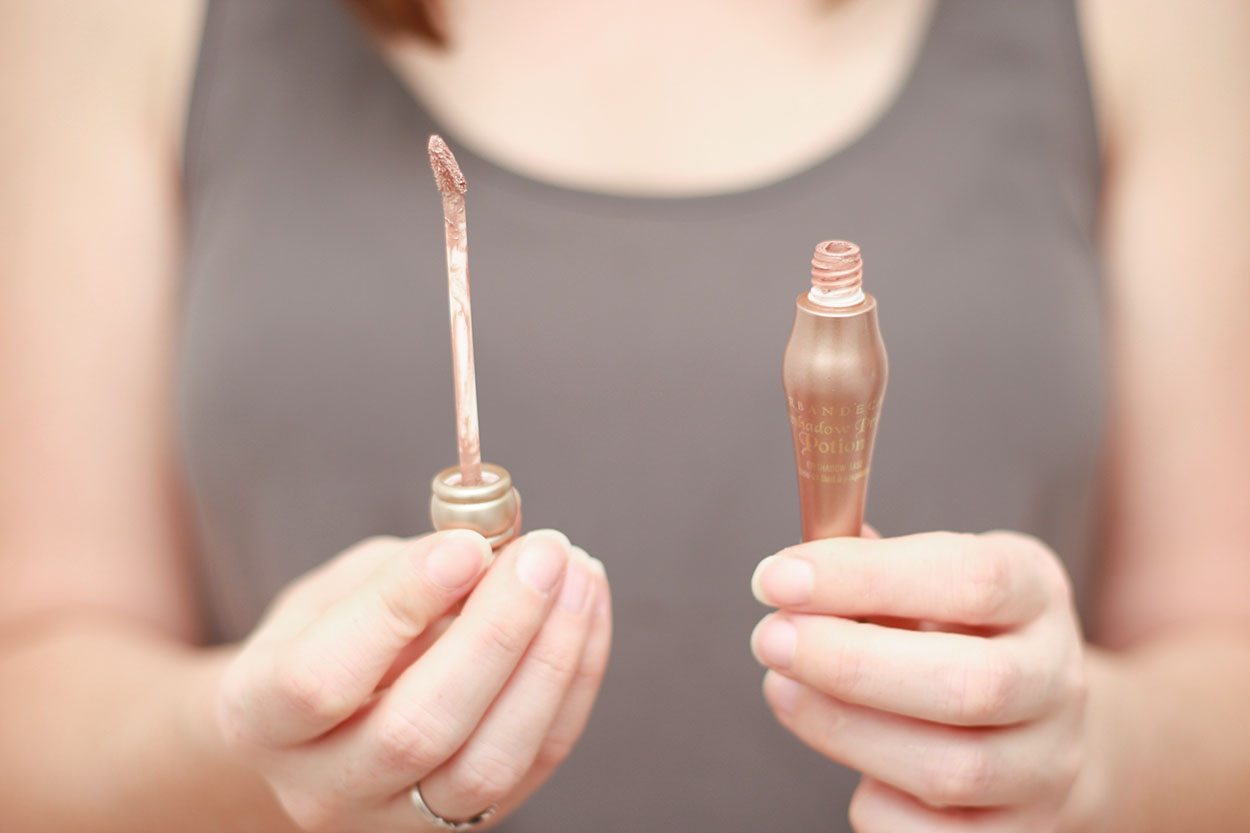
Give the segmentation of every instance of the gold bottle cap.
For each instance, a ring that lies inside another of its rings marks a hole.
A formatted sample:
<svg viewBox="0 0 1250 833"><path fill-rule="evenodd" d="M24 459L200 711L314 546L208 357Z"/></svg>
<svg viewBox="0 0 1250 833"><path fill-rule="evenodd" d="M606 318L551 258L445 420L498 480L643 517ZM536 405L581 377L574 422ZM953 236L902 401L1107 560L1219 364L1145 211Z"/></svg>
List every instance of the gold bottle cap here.
<svg viewBox="0 0 1250 833"><path fill-rule="evenodd" d="M433 478L430 506L431 519L435 530L462 528L474 530L485 536L493 549L498 550L516 536L520 523L520 500L507 470L494 464L482 463L482 483L470 486L460 485L460 470L458 466L451 466L441 471Z"/></svg>

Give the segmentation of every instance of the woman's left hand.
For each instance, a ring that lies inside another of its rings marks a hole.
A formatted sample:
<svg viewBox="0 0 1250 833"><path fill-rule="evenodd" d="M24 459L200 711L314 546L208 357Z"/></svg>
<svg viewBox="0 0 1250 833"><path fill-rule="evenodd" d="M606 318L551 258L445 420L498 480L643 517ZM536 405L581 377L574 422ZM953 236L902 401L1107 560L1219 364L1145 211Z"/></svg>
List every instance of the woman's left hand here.
<svg viewBox="0 0 1250 833"><path fill-rule="evenodd" d="M752 651L770 670L765 679L765 696L782 725L825 756L865 774L850 806L850 820L858 833L932 833L978 831L1033 833L1056 830L1082 761L1085 708L1083 646L1067 575L1055 555L1038 540L1008 531L971 535L936 532L889 539L840 538L814 541L789 548L762 561L751 583L757 599L781 609L765 617L752 634Z"/></svg>

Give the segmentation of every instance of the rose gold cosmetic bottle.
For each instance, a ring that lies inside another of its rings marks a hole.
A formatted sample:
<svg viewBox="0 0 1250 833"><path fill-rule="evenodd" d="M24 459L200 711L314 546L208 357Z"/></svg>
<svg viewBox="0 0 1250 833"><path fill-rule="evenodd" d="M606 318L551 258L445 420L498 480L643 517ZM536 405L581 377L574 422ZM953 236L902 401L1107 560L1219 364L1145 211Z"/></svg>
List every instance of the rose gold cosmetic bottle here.
<svg viewBox="0 0 1250 833"><path fill-rule="evenodd" d="M812 288L797 298L795 319L783 360L783 382L792 430L798 478L802 540L859 535L863 522L871 458L888 372L887 357L878 326L876 299L862 291L862 261L858 245L842 241L826 241L817 246L812 263Z"/></svg>

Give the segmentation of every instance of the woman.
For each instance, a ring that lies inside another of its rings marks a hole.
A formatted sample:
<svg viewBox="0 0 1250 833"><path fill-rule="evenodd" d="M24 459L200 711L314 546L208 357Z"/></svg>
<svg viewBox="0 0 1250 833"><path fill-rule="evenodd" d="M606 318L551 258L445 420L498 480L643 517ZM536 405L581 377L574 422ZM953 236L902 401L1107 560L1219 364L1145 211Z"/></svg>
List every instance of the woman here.
<svg viewBox="0 0 1250 833"><path fill-rule="evenodd" d="M368 36L340 6L324 1L107 3L58 0L0 11L4 113L0 327L4 337L0 512L3 635L0 803L7 830L432 830L485 813L500 830L1116 830L1235 829L1249 820L1247 575L1250 397L1244 382L1250 206L1249 14L1242 3L1079 4L976 4L966 0L759 4L450 4L437 26L448 46L394 31L410 4L361 2L388 31ZM832 233L862 243L893 363L869 511L886 538L794 545L790 460L776 374L789 311L811 244ZM567 530L527 535L489 567L474 535L376 538L424 530L425 479L450 459L438 206L421 153L432 129L450 137L469 176L485 452L517 477L529 522ZM587 724L609 651L609 589L599 567L569 537L607 562L617 622L613 666ZM766 673L762 708L745 636L759 612L745 590L751 571L754 595L774 607L749 640ZM1103 581L1089 583L1094 526ZM1106 499L1090 494L1101 458ZM1097 214L1105 279L1092 245Z"/></svg>

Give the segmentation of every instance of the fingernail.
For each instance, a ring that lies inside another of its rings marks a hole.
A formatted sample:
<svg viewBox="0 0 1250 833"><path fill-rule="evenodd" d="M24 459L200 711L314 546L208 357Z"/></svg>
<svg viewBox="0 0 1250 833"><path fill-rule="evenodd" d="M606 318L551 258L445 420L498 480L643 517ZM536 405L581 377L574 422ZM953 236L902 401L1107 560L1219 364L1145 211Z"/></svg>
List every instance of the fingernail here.
<svg viewBox="0 0 1250 833"><path fill-rule="evenodd" d="M780 669L787 669L793 662L797 641L797 632L793 624L783 618L773 617L764 621L759 627L754 641L758 659L767 666Z"/></svg>
<svg viewBox="0 0 1250 833"><path fill-rule="evenodd" d="M800 558L780 556L770 556L762 561L757 569L752 581L752 589L757 599L766 604L777 606L796 606L808 603L812 597L814 582L814 571L810 563Z"/></svg>
<svg viewBox="0 0 1250 833"><path fill-rule="evenodd" d="M470 530L452 530L443 534L443 538L434 547L427 557L426 570L430 581L446 590L459 589L476 577L481 571L490 554L490 547L482 536Z"/></svg>
<svg viewBox="0 0 1250 833"><path fill-rule="evenodd" d="M765 681L765 697L772 706L779 711L787 713L792 712L802 687L798 682L775 672L770 671L767 675Z"/></svg>
<svg viewBox="0 0 1250 833"><path fill-rule="evenodd" d="M572 551L579 556L585 558L587 564L592 573L601 578L606 577L606 571L603 563L598 559L590 555L582 548L577 546L573 546Z"/></svg>
<svg viewBox="0 0 1250 833"><path fill-rule="evenodd" d="M551 592L565 571L568 560L569 542L563 534L553 530L538 530L525 536L516 564L516 570L523 583L540 593L545 595Z"/></svg>
<svg viewBox="0 0 1250 833"><path fill-rule="evenodd" d="M563 610L573 613L580 613L586 605L587 597L591 586L588 559L584 552L574 547L567 567L563 584L556 604Z"/></svg>
<svg viewBox="0 0 1250 833"><path fill-rule="evenodd" d="M592 572L601 578L606 578L606 570L604 564L598 559L591 556L587 555L589 565Z"/></svg>

